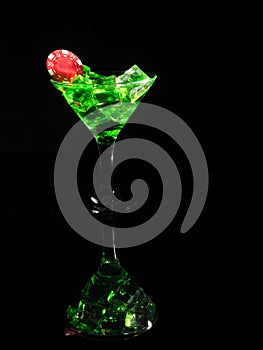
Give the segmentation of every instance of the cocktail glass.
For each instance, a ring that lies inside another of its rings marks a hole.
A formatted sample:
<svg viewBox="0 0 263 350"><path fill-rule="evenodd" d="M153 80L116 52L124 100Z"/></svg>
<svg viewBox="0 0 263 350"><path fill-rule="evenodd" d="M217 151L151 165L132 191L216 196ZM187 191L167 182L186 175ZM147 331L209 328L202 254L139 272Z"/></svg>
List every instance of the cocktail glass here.
<svg viewBox="0 0 263 350"><path fill-rule="evenodd" d="M110 206L105 207L96 196L92 194L94 206L89 209L94 216L107 222L112 231L112 247L103 246L101 260L97 269L79 293L68 307L65 314L65 335L72 335L76 334L93 339L111 339L120 338L125 339L139 335L150 329L157 319L157 309L155 304L138 283L130 275L122 265L117 256L114 241L114 202L110 202ZM93 79L86 81L80 76L72 82L59 82L51 80L52 84L59 90L78 116L92 133L96 141L99 155L109 148L108 156L101 161L101 176L107 167L113 167L114 147L120 131L125 125L145 95L156 79L156 75L143 72L138 66L134 65L129 70L108 75L93 74ZM102 175L101 192L104 187ZM105 204L107 199L105 195Z"/></svg>

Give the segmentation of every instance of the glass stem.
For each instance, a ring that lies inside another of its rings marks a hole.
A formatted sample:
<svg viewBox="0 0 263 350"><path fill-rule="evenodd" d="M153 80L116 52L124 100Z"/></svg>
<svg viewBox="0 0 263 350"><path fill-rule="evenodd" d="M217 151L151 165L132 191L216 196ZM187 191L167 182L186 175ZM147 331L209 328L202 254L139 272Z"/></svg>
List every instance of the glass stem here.
<svg viewBox="0 0 263 350"><path fill-rule="evenodd" d="M99 138L96 138L98 148L100 169L100 184L102 196L105 192L106 198L109 190L107 183L104 178L107 174L112 173L113 165L114 149L115 141L112 137L109 141L109 139L104 139L103 137ZM110 247L104 245L102 253L102 260L109 262L113 262L117 259L115 246L114 239L115 232L114 223L114 215L113 200L110 198L107 202L109 207L111 208L111 212L108 208L108 215L106 214L108 226L102 232L103 236L103 240L105 240L105 234L111 233L112 241L112 246ZM107 156L101 157L102 154L107 148L108 150ZM106 209L105 209L107 214L107 207Z"/></svg>

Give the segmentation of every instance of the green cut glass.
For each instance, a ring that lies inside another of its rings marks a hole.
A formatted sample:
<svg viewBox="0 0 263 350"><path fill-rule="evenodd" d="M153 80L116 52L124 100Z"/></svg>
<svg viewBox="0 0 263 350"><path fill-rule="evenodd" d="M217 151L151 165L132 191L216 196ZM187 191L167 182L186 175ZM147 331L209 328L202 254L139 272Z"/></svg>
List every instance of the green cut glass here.
<svg viewBox="0 0 263 350"><path fill-rule="evenodd" d="M112 203L111 210L100 204L96 198L96 194L92 194L94 206L88 209L96 216L107 221L112 233L112 247L103 247L102 256L98 268L68 307L65 314L65 335L71 335L78 334L87 338L104 339L127 338L136 336L150 329L157 319L157 310L155 304L142 288L129 274L123 267L116 254L114 243L114 221L113 217L114 203ZM114 147L119 133L136 109L142 99L153 84L157 76L150 74L145 74L138 66L134 65L128 71L107 75L103 75L91 72L89 67L84 66L84 76L79 76L72 82L59 82L51 80L52 84L62 93L67 102L92 133L98 147L99 156L110 147L109 157L101 162L101 172L107 167L113 167Z"/></svg>

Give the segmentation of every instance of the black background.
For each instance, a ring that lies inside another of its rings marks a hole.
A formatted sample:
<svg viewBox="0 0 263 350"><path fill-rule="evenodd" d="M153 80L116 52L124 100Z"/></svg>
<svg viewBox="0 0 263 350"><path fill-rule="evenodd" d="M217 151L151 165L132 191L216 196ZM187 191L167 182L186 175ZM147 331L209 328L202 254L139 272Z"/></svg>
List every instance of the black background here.
<svg viewBox="0 0 263 350"><path fill-rule="evenodd" d="M175 9L154 5L145 12L136 4L126 4L119 8L101 4L83 7L76 3L55 8L54 4L46 4L29 15L30 8L8 8L3 11L9 24L4 28L2 62L0 151L1 165L2 208L1 212L3 245L2 250L3 282L2 317L4 321L4 339L36 348L43 344L82 349L108 345L76 337L67 338L63 334L63 318L66 307L97 267L102 248L85 240L70 228L59 210L54 193L53 174L56 154L65 135L78 120L63 99L50 83L45 64L47 56L54 50L63 48L71 51L94 70L124 70L136 63L142 70L156 73L158 78L143 101L164 107L175 113L187 123L201 143L208 162L210 181L208 197L201 216L189 232L181 235L179 230L189 202L192 183L189 167L178 145L159 136L178 166L183 182L183 197L181 207L174 220L165 231L153 240L141 246L119 250L118 254L123 264L151 296L159 308L159 319L151 331L132 340L120 342L114 346L131 346L160 344L172 341L174 346L181 344L212 345L221 343L231 332L232 307L225 308L226 295L231 299L226 265L229 236L224 230L226 211L222 204L224 178L227 174L222 138L226 138L222 121L226 116L232 65L230 51L235 44L224 30L229 20L226 13L213 9L208 16L205 8ZM128 127L122 137L134 131ZM151 133L147 131L144 135L151 139Z"/></svg>

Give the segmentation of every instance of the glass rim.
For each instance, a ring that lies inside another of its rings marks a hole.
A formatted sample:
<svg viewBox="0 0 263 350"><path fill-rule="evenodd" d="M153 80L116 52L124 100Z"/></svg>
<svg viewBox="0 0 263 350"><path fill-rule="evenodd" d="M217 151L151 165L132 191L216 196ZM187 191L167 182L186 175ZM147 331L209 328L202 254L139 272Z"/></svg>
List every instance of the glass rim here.
<svg viewBox="0 0 263 350"><path fill-rule="evenodd" d="M68 81L58 81L54 80L51 78L50 80L52 84L68 87L72 86L77 87L77 86L81 87L92 86L90 87L108 86L112 87L112 82L105 80L107 81L99 80L104 78L102 77L103 78L101 78L97 77L99 78L93 78L88 82L82 82L76 83ZM144 74L147 74L148 78L136 81L126 82L116 82L117 87L133 85L140 85L144 83L151 82L155 82L153 81L157 78L157 74L147 72ZM114 72L120 74L124 73L126 71L117 71L112 71L107 73L111 73L109 75L105 76L105 78L109 78L113 75L115 75ZM101 74L101 71L98 71L97 74ZM116 77L117 79L117 74ZM95 81L98 80L97 82Z"/></svg>

